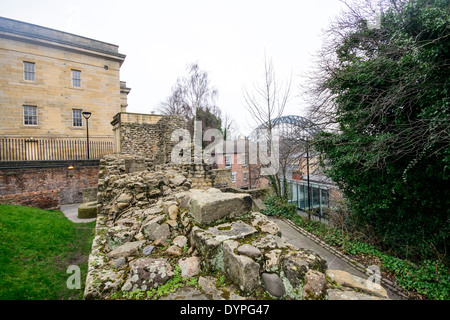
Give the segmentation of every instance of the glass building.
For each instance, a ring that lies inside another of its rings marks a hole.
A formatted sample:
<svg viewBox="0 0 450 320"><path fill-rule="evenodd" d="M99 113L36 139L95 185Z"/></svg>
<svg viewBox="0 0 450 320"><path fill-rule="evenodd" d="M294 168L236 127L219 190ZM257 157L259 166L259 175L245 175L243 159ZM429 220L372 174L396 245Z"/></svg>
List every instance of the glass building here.
<svg viewBox="0 0 450 320"><path fill-rule="evenodd" d="M309 185L310 191L311 207L308 199L308 185L307 181L303 180L297 180L287 179L288 197L288 202L296 205L298 209L303 210L307 210L310 208L315 212L313 213L322 217L324 216L324 209L329 207L330 203L330 185L323 183L319 183L315 181L310 181ZM281 184L284 186L284 183Z"/></svg>

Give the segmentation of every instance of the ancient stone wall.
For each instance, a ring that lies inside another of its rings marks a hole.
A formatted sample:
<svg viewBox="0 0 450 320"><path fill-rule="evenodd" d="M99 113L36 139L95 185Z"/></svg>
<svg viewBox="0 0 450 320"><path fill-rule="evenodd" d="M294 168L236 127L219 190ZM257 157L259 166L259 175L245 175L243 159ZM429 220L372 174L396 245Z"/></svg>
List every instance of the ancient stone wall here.
<svg viewBox="0 0 450 320"><path fill-rule="evenodd" d="M223 192L215 187L204 190L192 189L193 184L189 177L189 167L169 164L159 165L138 156L112 155L105 158L100 164L98 201L100 205L89 264L84 295L86 299L126 299L135 293L146 299L159 299L157 289L172 279L180 282L180 277L191 283L197 283L201 290L191 288L196 296L218 299L251 299L261 298L302 299L326 299L328 295L334 297L341 293L340 288L326 279L327 265L324 259L309 250L297 249L283 239L278 225L259 212L252 212L252 199L249 194ZM215 287L217 274L227 278L227 285L219 289ZM334 281L340 285L339 274L333 274ZM379 291L379 296L384 297L384 292ZM139 171L130 170L134 165Z"/></svg>
<svg viewBox="0 0 450 320"><path fill-rule="evenodd" d="M215 176L214 183L214 187L217 188L223 188L232 187L232 175L231 168L229 169L213 169L213 172Z"/></svg>
<svg viewBox="0 0 450 320"><path fill-rule="evenodd" d="M171 142L171 136L173 131L179 129L186 129L186 122L182 116L174 115L132 114L134 113L119 113L114 118L113 122L111 123L114 127L116 148L117 153L138 155L153 159L158 164L163 164L171 161L171 152L174 146L177 142Z"/></svg>

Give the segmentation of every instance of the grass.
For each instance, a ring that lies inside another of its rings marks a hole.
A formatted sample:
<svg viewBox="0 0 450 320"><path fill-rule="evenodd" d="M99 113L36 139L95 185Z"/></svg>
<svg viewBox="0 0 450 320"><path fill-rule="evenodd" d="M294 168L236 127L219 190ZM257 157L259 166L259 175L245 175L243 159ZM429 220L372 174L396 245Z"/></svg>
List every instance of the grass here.
<svg viewBox="0 0 450 320"><path fill-rule="evenodd" d="M87 259L89 255L94 234L95 222L76 224L67 219L61 211L54 211L18 206L0 205L0 300L57 300L82 299L87 268ZM66 282L73 273L67 273L67 268L71 265L77 265L81 271L81 289L68 289Z"/></svg>

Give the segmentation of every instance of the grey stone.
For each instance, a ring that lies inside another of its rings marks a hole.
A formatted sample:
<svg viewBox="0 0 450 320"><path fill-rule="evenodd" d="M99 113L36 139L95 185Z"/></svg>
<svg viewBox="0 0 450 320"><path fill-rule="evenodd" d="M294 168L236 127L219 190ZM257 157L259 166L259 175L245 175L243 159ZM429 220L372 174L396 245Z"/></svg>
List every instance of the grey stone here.
<svg viewBox="0 0 450 320"><path fill-rule="evenodd" d="M253 291L257 286L259 281L259 277L260 265L250 258L246 256L237 255L233 252L239 245L237 241L232 240L228 240L223 243L223 253L224 267L226 272L231 279L239 286L242 291L249 293Z"/></svg>
<svg viewBox="0 0 450 320"><path fill-rule="evenodd" d="M92 201L94 202L89 202L81 204L78 208L78 218L81 219L86 219L95 218L97 215L99 206L97 203L97 201Z"/></svg>
<svg viewBox="0 0 450 320"><path fill-rule="evenodd" d="M190 286L187 286L182 288L175 292L161 298L159 300L191 300L209 300L208 296L206 295L198 289L194 287Z"/></svg>
<svg viewBox="0 0 450 320"><path fill-rule="evenodd" d="M166 253L172 256L180 256L182 253L181 249L177 246L175 245L173 245L169 247L166 251Z"/></svg>
<svg viewBox="0 0 450 320"><path fill-rule="evenodd" d="M184 236L178 236L173 240L173 244L174 244L181 248L185 248L184 247L187 243L187 238Z"/></svg>
<svg viewBox="0 0 450 320"><path fill-rule="evenodd" d="M260 228L261 232L267 233L278 236L281 236L281 230L279 226L274 222L269 219L264 215L258 212L253 212L252 215L253 219L252 224L255 228L256 227Z"/></svg>
<svg viewBox="0 0 450 320"><path fill-rule="evenodd" d="M211 235L215 238L220 241L240 239L258 232L257 230L251 226L241 221L234 221L234 222L222 224L214 227L208 228L207 233Z"/></svg>
<svg viewBox="0 0 450 320"><path fill-rule="evenodd" d="M170 219L172 220L176 220L178 216L179 207L176 205L171 205L168 209L168 214Z"/></svg>
<svg viewBox="0 0 450 320"><path fill-rule="evenodd" d="M132 194L126 193L124 193L120 195L117 200L118 203L129 203L131 202L133 198Z"/></svg>
<svg viewBox="0 0 450 320"><path fill-rule="evenodd" d="M142 228L141 232L151 240L155 241L159 239L166 240L170 237L170 230L168 225L167 224L163 224L161 225L156 222L151 222Z"/></svg>
<svg viewBox="0 0 450 320"><path fill-rule="evenodd" d="M306 283L303 288L303 295L302 293L303 300L314 300L323 299L326 293L326 278L324 274L318 271L309 269L305 276Z"/></svg>
<svg viewBox="0 0 450 320"><path fill-rule="evenodd" d="M335 289L329 289L327 290L328 300L386 300L388 299L369 295L362 293L354 291L343 291Z"/></svg>
<svg viewBox="0 0 450 320"><path fill-rule="evenodd" d="M134 242L128 242L116 248L112 251L107 254L108 259L117 259L123 257L125 258L130 256L137 255L138 251L139 248L143 245L145 241L138 241Z"/></svg>
<svg viewBox="0 0 450 320"><path fill-rule="evenodd" d="M148 288L155 288L165 283L174 274L170 265L165 259L140 258L130 262L130 271L129 276L127 281L122 288L123 291L135 290L139 289L144 290Z"/></svg>
<svg viewBox="0 0 450 320"><path fill-rule="evenodd" d="M112 266L117 269L124 267L126 264L126 259L123 257L121 257L117 259L113 261L113 262Z"/></svg>
<svg viewBox="0 0 450 320"><path fill-rule="evenodd" d="M155 247L150 245L151 246L147 246L143 248L142 252L144 256L148 256L149 255L154 251Z"/></svg>
<svg viewBox="0 0 450 320"><path fill-rule="evenodd" d="M282 297L286 292L283 282L279 276L277 274L273 273L263 273L261 276L262 281L267 291L272 295L276 297Z"/></svg>
<svg viewBox="0 0 450 320"><path fill-rule="evenodd" d="M293 250L286 254L281 260L281 264L286 277L294 288L298 287L301 284L304 277L309 269L313 269L324 273L327 268L327 264L325 260L316 254L311 251L304 249L300 249L298 250Z"/></svg>
<svg viewBox="0 0 450 320"><path fill-rule="evenodd" d="M180 265L182 279L183 278L188 278L199 275L200 270L200 265L201 261L200 258L196 257L188 257L190 258L183 259L178 262L179 267Z"/></svg>
<svg viewBox="0 0 450 320"><path fill-rule="evenodd" d="M351 288L372 295L382 298L388 298L388 294L386 290L380 285L371 281L361 278L344 271L340 270L329 270L325 273L329 276L329 278L337 283L342 286Z"/></svg>
<svg viewBox="0 0 450 320"><path fill-rule="evenodd" d="M252 200L250 194L219 193L196 192L191 195L189 211L198 224L210 224L218 220L226 218L232 218L240 216L251 211L252 205Z"/></svg>
<svg viewBox="0 0 450 320"><path fill-rule="evenodd" d="M248 244L245 244L238 247L237 251L239 254L243 254L250 257L254 257L256 258L261 256L261 251L257 248L253 246Z"/></svg>
<svg viewBox="0 0 450 320"><path fill-rule="evenodd" d="M145 216L155 215L159 214L163 212L163 209L157 206L153 207L143 210L145 211L143 212Z"/></svg>
<svg viewBox="0 0 450 320"><path fill-rule="evenodd" d="M177 186L179 186L183 184L185 181L186 183L186 177L185 177L181 175L176 175L174 178L170 179L170 182Z"/></svg>

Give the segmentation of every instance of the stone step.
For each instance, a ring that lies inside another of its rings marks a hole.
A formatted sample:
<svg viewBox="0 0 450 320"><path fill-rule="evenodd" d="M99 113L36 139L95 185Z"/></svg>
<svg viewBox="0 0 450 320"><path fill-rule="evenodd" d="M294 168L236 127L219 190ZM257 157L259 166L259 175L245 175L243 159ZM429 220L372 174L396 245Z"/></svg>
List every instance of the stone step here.
<svg viewBox="0 0 450 320"><path fill-rule="evenodd" d="M218 220L237 217L252 211L252 197L248 194L220 193L196 192L191 196L189 208L189 212L194 218L196 222L202 225L206 224L210 224Z"/></svg>

